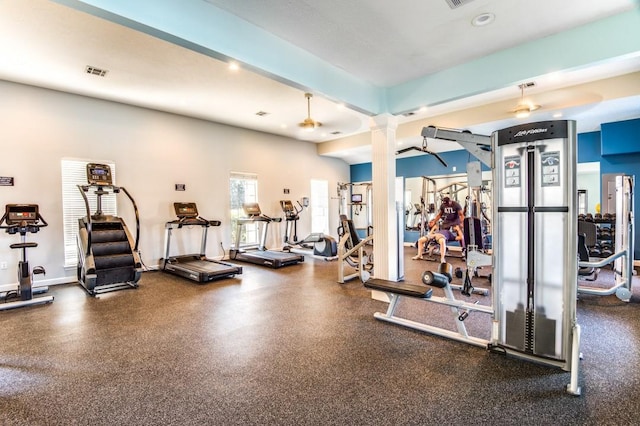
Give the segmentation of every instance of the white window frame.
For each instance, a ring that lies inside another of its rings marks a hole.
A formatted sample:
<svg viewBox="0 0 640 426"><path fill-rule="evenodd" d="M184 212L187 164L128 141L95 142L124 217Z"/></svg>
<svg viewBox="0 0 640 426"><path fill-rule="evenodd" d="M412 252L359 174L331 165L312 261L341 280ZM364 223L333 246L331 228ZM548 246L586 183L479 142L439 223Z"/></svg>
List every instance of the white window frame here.
<svg viewBox="0 0 640 426"><path fill-rule="evenodd" d="M69 158L62 158L61 163L63 222L64 247L65 259L65 267L76 267L78 263L77 237L79 228L78 219L87 216L85 202L77 185L87 185L86 164L92 163L106 164L110 166L113 183L116 182L116 169L114 161L104 160L89 160ZM102 210L104 214L117 216L117 200L114 194L102 196ZM91 190L86 193L92 214L96 212L96 195Z"/></svg>
<svg viewBox="0 0 640 426"><path fill-rule="evenodd" d="M230 207L231 245L234 246L236 241L237 223L238 218L245 217L245 214L241 204L247 203L258 202L258 174L239 172L231 172L229 183ZM240 245L249 245L258 244L260 239L259 232L259 228L257 223L245 224L240 240ZM236 195L233 190L234 186L234 181L238 181L242 182L245 189L243 200L236 199Z"/></svg>
<svg viewBox="0 0 640 426"><path fill-rule="evenodd" d="M329 228L329 185L327 180L311 179L310 184L311 194L310 198L311 226L311 232L316 233L321 232L327 235L330 235Z"/></svg>

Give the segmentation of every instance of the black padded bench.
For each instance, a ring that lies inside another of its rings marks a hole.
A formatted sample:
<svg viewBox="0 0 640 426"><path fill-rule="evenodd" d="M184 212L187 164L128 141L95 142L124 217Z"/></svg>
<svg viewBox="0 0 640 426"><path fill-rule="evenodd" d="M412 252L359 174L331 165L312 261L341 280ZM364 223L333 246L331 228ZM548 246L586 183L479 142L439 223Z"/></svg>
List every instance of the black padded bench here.
<svg viewBox="0 0 640 426"><path fill-rule="evenodd" d="M432 288L421 284L411 284L372 278L364 283L365 287L370 289L393 293L405 296L427 299L431 297L432 293Z"/></svg>

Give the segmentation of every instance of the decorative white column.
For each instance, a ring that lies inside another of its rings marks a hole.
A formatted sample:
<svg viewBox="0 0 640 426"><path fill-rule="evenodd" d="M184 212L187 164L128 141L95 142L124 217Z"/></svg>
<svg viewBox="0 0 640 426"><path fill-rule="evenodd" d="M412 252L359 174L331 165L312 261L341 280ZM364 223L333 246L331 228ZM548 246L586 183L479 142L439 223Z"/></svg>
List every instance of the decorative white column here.
<svg viewBox="0 0 640 426"><path fill-rule="evenodd" d="M389 114L383 114L372 118L370 125L372 133L372 188L373 200L372 204L373 232L374 275L376 278L394 281L398 281L398 231L395 202L396 198L395 182L396 178L396 140L397 118Z"/></svg>

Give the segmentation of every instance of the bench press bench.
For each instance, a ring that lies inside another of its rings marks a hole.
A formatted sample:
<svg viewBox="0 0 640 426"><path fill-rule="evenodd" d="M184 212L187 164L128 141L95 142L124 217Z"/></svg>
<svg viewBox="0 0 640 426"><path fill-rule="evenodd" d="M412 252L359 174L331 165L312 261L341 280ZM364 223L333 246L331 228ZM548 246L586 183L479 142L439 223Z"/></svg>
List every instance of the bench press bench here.
<svg viewBox="0 0 640 426"><path fill-rule="evenodd" d="M367 288L384 292L398 294L416 298L427 299L431 297L433 290L429 286L418 284L412 284L383 280L375 278L372 278L363 284Z"/></svg>
<svg viewBox="0 0 640 426"><path fill-rule="evenodd" d="M429 271L425 271L422 275L422 284L412 284L372 278L363 283L365 287L372 290L384 292L391 299L386 313L376 312L374 318L432 334L437 335L488 349L490 343L488 340L468 335L464 322L470 312L477 311L493 315L493 307L455 299L450 283L452 276ZM408 297L448 306L452 313L456 327L456 331L449 330L400 317L395 314L398 302L402 297ZM433 296L433 287L442 288L446 297Z"/></svg>

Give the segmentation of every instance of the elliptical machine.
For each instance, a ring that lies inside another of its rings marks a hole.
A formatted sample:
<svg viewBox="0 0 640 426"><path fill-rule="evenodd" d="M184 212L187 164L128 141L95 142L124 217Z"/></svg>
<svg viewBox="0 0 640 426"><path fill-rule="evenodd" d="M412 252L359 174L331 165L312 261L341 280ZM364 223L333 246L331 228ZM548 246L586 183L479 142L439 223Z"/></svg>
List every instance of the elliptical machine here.
<svg viewBox="0 0 640 426"><path fill-rule="evenodd" d="M11 249L21 249L22 253L22 258L18 263L18 287L17 294L20 298L19 301L0 303L0 310L5 310L38 304L49 303L53 302L54 296L48 296L33 298L32 275L41 274L45 274L45 269L41 266L35 266L31 272L26 254L27 248L34 248L39 245L34 242L26 242L26 233L36 233L43 227L48 225L41 215L37 204L7 204L5 208L5 212L0 221L0 229L5 229L8 234L20 234L22 242L9 245ZM46 292L48 288L44 287L39 289L40 292ZM4 297L6 301L10 293Z"/></svg>
<svg viewBox="0 0 640 426"><path fill-rule="evenodd" d="M280 204L285 216L286 226L285 231L283 251L288 251L305 255L309 255L322 258L326 260L333 260L337 259L337 243L335 239L322 233L312 233L302 240L297 240L297 222L299 219L299 215L308 204L308 199L304 198L304 205L297 201L298 206L294 205L291 200L280 200Z"/></svg>

